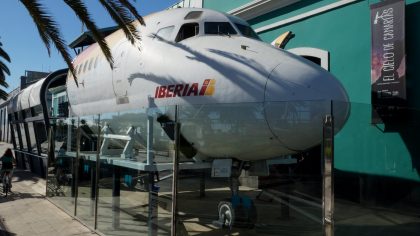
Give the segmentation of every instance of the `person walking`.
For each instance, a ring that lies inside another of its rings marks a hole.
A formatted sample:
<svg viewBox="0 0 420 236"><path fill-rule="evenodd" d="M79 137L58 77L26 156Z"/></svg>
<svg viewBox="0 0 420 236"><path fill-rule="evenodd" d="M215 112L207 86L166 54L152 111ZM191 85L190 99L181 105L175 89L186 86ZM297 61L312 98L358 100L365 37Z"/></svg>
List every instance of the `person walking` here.
<svg viewBox="0 0 420 236"><path fill-rule="evenodd" d="M13 171L13 165L15 162L15 160L11 149L9 148L8 148L0 159L1 163L2 161L1 173L1 177L3 184L3 192L5 192L5 187L6 185L4 175L7 174L9 175L9 183L10 189L12 188L12 184L11 182Z"/></svg>

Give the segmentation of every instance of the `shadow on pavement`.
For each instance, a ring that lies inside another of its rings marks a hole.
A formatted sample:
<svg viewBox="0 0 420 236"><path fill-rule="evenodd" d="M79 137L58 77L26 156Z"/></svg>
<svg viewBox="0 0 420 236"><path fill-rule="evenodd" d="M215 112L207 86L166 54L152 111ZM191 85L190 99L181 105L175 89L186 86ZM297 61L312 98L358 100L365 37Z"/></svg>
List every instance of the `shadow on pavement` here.
<svg viewBox="0 0 420 236"><path fill-rule="evenodd" d="M23 199L36 198L40 199L45 198L45 197L39 194L35 193L25 193L13 192L13 190L11 194L10 192L7 197L2 192L0 199L0 204L6 202Z"/></svg>
<svg viewBox="0 0 420 236"><path fill-rule="evenodd" d="M17 169L15 169L13 173L13 182L30 181L34 182L32 183L37 183L40 181L40 177L38 177L34 174L27 170Z"/></svg>

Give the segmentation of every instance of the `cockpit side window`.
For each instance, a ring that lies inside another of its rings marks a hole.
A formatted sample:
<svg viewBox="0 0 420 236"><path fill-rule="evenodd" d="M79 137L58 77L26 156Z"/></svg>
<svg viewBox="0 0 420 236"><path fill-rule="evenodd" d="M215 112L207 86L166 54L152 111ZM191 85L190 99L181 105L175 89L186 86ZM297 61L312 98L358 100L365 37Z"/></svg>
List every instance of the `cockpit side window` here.
<svg viewBox="0 0 420 236"><path fill-rule="evenodd" d="M205 27L204 25L205 30L205 34L228 35L237 34L237 33L229 22L205 22Z"/></svg>
<svg viewBox="0 0 420 236"><path fill-rule="evenodd" d="M160 40L164 40L169 41L171 38L173 31L175 27L174 26L171 26L167 27L159 29L155 36L157 37L154 37Z"/></svg>
<svg viewBox="0 0 420 236"><path fill-rule="evenodd" d="M246 37L255 39L260 40L259 36L255 33L255 32L250 26L237 23L235 23L236 26L243 36Z"/></svg>
<svg viewBox="0 0 420 236"><path fill-rule="evenodd" d="M194 36L198 34L199 32L199 24L197 23L189 23L182 25L178 34L175 41L178 42L182 41L183 40Z"/></svg>

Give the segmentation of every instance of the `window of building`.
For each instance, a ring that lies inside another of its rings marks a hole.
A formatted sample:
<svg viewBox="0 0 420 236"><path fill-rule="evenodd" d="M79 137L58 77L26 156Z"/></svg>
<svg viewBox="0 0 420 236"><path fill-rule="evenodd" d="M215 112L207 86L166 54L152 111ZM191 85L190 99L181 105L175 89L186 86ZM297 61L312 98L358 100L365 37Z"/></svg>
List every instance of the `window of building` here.
<svg viewBox="0 0 420 236"><path fill-rule="evenodd" d="M31 122L29 122L27 123L28 131L29 140L30 144L29 149L32 153L36 153L38 154L37 144L36 139L34 127L34 124Z"/></svg>
<svg viewBox="0 0 420 236"><path fill-rule="evenodd" d="M235 23L236 26L243 36L246 37L254 39L260 40L259 36L256 33L250 26L241 24Z"/></svg>
<svg viewBox="0 0 420 236"><path fill-rule="evenodd" d="M205 22L204 29L205 27L205 34L225 35L231 35L238 34L229 22Z"/></svg>
<svg viewBox="0 0 420 236"><path fill-rule="evenodd" d="M199 24L197 23L188 23L186 24L185 24L181 27L179 32L177 36L175 41L178 42L179 42L188 38L195 36L199 33Z"/></svg>

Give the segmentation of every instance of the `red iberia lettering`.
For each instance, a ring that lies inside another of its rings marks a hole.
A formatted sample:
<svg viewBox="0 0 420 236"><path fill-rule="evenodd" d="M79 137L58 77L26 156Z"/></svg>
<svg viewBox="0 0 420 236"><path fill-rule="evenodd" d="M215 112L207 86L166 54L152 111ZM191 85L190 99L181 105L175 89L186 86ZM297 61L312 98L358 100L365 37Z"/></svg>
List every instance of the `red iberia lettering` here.
<svg viewBox="0 0 420 236"><path fill-rule="evenodd" d="M193 83L188 92L187 96L192 96L190 95L197 96L198 94L198 83Z"/></svg>
<svg viewBox="0 0 420 236"><path fill-rule="evenodd" d="M155 90L155 98L165 98L178 97L201 96L212 96L215 90L215 80L213 79L205 79L201 86L200 85L199 83L183 84L174 84L157 86Z"/></svg>

